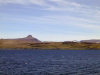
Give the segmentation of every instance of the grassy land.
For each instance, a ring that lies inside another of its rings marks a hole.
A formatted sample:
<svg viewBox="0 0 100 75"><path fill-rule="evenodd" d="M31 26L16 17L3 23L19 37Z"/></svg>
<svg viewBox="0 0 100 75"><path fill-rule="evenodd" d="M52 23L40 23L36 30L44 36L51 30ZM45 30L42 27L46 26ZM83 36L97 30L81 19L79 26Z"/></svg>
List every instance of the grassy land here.
<svg viewBox="0 0 100 75"><path fill-rule="evenodd" d="M0 40L0 48L17 48L15 49L20 48L26 48L30 49L28 48L39 49L64 49L75 50L80 49L78 50L89 49L93 49L100 50L100 43L86 43L84 42L80 43L76 42L50 42L36 43L22 42L23 41L14 40L10 41L12 40Z"/></svg>

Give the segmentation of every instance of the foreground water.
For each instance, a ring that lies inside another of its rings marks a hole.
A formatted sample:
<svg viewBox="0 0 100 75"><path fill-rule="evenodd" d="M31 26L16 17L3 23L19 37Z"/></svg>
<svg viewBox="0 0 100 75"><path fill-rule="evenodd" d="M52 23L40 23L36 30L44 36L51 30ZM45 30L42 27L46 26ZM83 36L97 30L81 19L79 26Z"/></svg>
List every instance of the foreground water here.
<svg viewBox="0 0 100 75"><path fill-rule="evenodd" d="M100 75L100 50L0 50L0 75Z"/></svg>

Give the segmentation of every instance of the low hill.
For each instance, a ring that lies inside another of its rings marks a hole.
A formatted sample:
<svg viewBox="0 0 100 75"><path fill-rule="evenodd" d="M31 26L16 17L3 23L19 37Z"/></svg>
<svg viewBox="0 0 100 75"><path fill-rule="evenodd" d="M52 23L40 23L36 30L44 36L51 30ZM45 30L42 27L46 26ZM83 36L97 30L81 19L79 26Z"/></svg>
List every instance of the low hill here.
<svg viewBox="0 0 100 75"><path fill-rule="evenodd" d="M26 36L28 37L23 38L13 39L16 40L23 42L36 43L40 43L41 41L36 38L35 38L31 35Z"/></svg>
<svg viewBox="0 0 100 75"><path fill-rule="evenodd" d="M32 35L28 35L28 36L24 38L10 39L0 39L0 48L14 48L12 47L17 48L21 48L28 47L27 44L30 43L41 43L41 41L36 38L32 37Z"/></svg>
<svg viewBox="0 0 100 75"><path fill-rule="evenodd" d="M100 39L94 39L92 40L83 40L80 42L84 42L93 43L100 43Z"/></svg>
<svg viewBox="0 0 100 75"><path fill-rule="evenodd" d="M92 43L90 40L83 40L80 42L66 41L68 42L42 42L39 40L35 38L30 35L28 35L28 36L24 38L10 39L1 39L0 42L0 48L7 48L7 49L11 48L9 49L13 48L18 49L16 48L20 49L18 48L31 49L29 48L36 49L60 49L63 50L61 49L72 50L86 50L91 49L96 50L100 50L100 43L98 41L94 40L94 42L92 39Z"/></svg>

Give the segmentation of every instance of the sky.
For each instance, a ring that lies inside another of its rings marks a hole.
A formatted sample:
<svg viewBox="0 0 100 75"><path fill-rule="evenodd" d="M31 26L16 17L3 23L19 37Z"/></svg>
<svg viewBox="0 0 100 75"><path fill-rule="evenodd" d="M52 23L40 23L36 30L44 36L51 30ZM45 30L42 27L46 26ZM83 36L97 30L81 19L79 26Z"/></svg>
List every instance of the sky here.
<svg viewBox="0 0 100 75"><path fill-rule="evenodd" d="M100 39L100 0L0 0L0 38L19 38L24 37L28 35L32 35L42 41L68 41L77 40L96 39Z"/></svg>

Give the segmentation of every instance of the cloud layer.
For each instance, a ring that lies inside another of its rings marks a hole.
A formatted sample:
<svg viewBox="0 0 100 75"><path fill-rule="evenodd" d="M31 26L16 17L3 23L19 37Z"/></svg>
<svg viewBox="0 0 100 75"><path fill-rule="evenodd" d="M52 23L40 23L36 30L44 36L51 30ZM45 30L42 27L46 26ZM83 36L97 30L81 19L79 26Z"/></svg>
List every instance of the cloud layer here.
<svg viewBox="0 0 100 75"><path fill-rule="evenodd" d="M11 23L11 24L14 23L22 24L24 25L28 24L33 25L31 24L35 25L39 25L40 29L41 28L48 26L48 28L53 28L54 26L55 30L56 31L57 31L57 27L60 27L58 28L59 30L61 26L63 29L61 31L63 32L61 33L68 32L63 30L65 27L67 30L69 26L70 27L73 27L68 29L73 29L76 28L76 30L79 29L89 30L89 32L87 32L87 33L94 31L95 34L95 31L98 35L99 34L100 26L100 7L87 5L83 4L77 2L77 0L76 1L64 0L0 0L0 17L1 16L4 18L0 18L0 19L2 22L0 24L1 26L2 24L6 26L5 22L6 23L12 22ZM21 5L23 9L19 8L7 8L7 5L19 5L17 6ZM15 10L19 11L19 13L14 13L16 12ZM75 32L77 33L78 31L77 31L73 30L72 32L76 31ZM1 10L5 10L3 13ZM3 9L2 7L4 6L5 8ZM27 14L28 12L29 11L30 14ZM6 13L5 11L7 10L8 10ZM36 10L34 9L35 7L36 9ZM9 14L8 11L9 11L10 11ZM36 13L33 12L37 11L36 12ZM53 31L53 30L54 29L50 30ZM75 33L71 34L73 35ZM80 32L81 32L81 30L79 31ZM79 36L82 37L84 36ZM83 31L82 33L84 33Z"/></svg>
<svg viewBox="0 0 100 75"><path fill-rule="evenodd" d="M98 7L92 7L85 5L80 4L75 2L71 2L66 0L0 0L0 4L3 4L1 5L6 4L6 5L9 4L15 4L28 5L32 4L33 5L37 5L43 7L45 7L40 10L44 10L56 12L65 12L67 15L67 12L72 12L73 14L76 13L85 17L86 18L84 18L80 17L82 18L74 17L69 17L71 18L70 21L71 21L75 22L74 21L78 22L79 21L79 24L77 24L78 26L90 28L99 28L100 21L99 23L100 15L100 8ZM53 15L54 17L52 17L53 19L55 16L55 18L55 19L59 21L61 19L59 18L63 19L63 18L67 20L68 19L66 15L60 14L60 16L59 16L55 14L56 15ZM49 16L53 16L51 15L49 15ZM82 24L80 24L81 21ZM44 19L47 19L47 17L46 18ZM51 17L48 17L49 18L51 18ZM59 19L57 19L58 17ZM62 21L63 23L63 20Z"/></svg>

